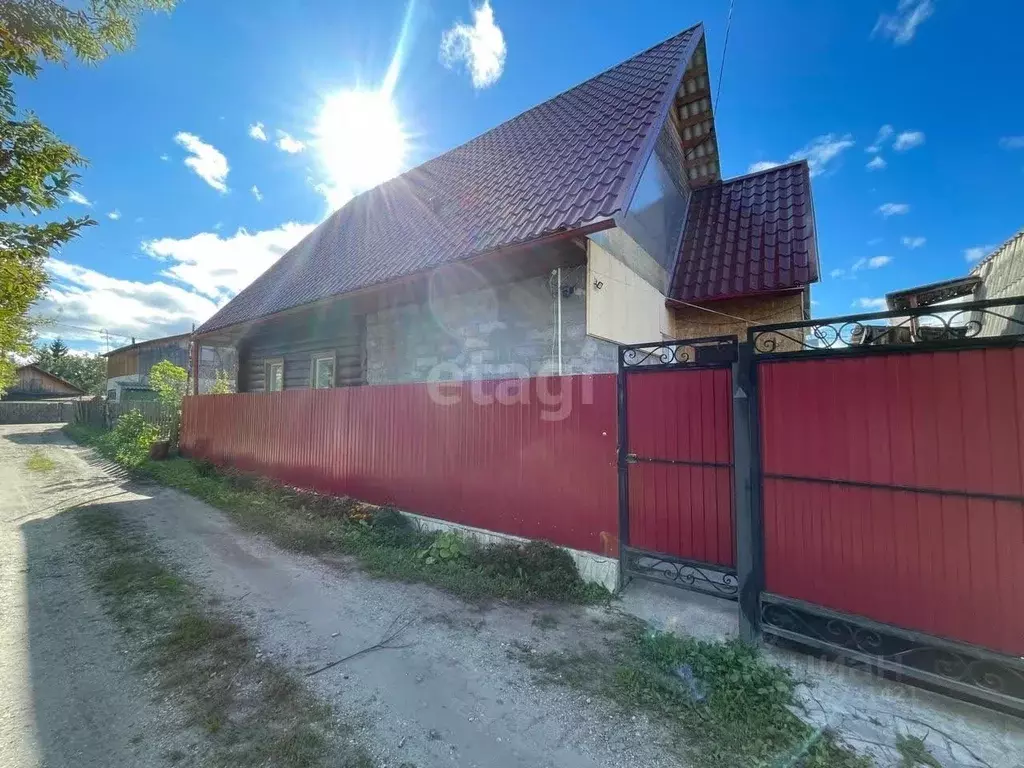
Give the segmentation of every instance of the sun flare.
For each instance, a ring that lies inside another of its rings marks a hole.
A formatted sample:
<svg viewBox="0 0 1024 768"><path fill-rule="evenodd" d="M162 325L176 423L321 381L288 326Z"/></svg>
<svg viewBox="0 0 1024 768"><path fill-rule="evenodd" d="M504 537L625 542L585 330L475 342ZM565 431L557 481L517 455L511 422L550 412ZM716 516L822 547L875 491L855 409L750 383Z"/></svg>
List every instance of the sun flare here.
<svg viewBox="0 0 1024 768"><path fill-rule="evenodd" d="M353 90L341 90L324 99L314 130L318 152L327 174L332 192L331 201L341 204L354 194L375 186L399 174L404 167L408 149L408 139L393 101L385 91Z"/></svg>

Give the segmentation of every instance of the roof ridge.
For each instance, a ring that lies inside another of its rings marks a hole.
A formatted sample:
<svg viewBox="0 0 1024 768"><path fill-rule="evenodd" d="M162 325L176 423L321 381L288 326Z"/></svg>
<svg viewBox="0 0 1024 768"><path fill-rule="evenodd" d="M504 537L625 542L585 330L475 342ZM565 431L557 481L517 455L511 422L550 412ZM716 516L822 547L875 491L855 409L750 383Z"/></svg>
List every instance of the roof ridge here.
<svg viewBox="0 0 1024 768"><path fill-rule="evenodd" d="M471 144L526 116L549 103L556 100L596 79L612 72L651 52L703 27L703 21L698 23L667 38L630 57L579 82L523 110L481 133L381 183L354 196L346 205L362 195L404 178L410 174Z"/></svg>
<svg viewBox="0 0 1024 768"><path fill-rule="evenodd" d="M1024 226L1022 228L1010 236L997 246L987 255L971 268L967 275L969 276L974 274L984 265L995 258L994 257L1000 253L1013 241L1024 234Z"/></svg>
<svg viewBox="0 0 1024 768"><path fill-rule="evenodd" d="M744 181L748 179L799 166L807 166L809 173L809 164L806 159L802 158L797 160L737 176L711 183L698 188L695 193L704 191L718 186L722 186L736 182Z"/></svg>

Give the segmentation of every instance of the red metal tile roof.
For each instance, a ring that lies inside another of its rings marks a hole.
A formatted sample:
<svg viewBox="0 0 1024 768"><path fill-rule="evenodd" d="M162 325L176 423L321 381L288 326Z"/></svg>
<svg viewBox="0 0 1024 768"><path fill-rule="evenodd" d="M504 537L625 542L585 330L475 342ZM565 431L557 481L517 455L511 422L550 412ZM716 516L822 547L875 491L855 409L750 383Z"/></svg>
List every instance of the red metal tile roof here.
<svg viewBox="0 0 1024 768"><path fill-rule="evenodd" d="M692 192L679 259L673 274L670 298L685 301L700 301L782 290L808 285L820 279L809 170L805 160L711 185Z"/></svg>
<svg viewBox="0 0 1024 768"><path fill-rule="evenodd" d="M202 333L429 269L499 248L600 222L620 212L652 128L666 112L667 99L674 97L687 60L704 34L700 24L527 111L475 139L357 197L335 213L198 329Z"/></svg>

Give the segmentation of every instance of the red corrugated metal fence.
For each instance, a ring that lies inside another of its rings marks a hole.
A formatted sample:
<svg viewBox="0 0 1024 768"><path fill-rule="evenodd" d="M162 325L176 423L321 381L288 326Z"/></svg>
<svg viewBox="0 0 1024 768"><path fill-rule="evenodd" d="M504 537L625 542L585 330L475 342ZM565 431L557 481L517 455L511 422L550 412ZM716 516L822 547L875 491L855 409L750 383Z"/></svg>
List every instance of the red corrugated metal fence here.
<svg viewBox="0 0 1024 768"><path fill-rule="evenodd" d="M181 445L186 454L270 476L290 484L353 497L446 520L611 555L617 548L616 378L609 375L534 378L523 380L399 385L190 397L185 400Z"/></svg>
<svg viewBox="0 0 1024 768"><path fill-rule="evenodd" d="M1024 654L1024 503L991 497L1024 495L1024 349L1015 348L764 362L759 366L766 571L766 591L907 628L980 645L1014 655Z"/></svg>
<svg viewBox="0 0 1024 768"><path fill-rule="evenodd" d="M731 371L727 368L660 371L632 371L627 378L627 431L630 453L638 458L629 467L629 515L630 545L639 549L727 566L734 566L734 532L733 521Z"/></svg>

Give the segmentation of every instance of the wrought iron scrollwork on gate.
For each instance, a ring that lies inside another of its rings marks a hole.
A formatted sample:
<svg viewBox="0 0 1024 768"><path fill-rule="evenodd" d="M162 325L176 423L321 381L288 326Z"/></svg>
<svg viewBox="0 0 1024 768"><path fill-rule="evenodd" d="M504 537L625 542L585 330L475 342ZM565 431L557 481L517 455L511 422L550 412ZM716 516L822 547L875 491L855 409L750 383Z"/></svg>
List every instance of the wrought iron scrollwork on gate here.
<svg viewBox="0 0 1024 768"><path fill-rule="evenodd" d="M701 563L652 552L625 547L625 569L630 575L655 581L663 582L735 600L738 591L738 584L735 571L724 567L718 568L706 563Z"/></svg>
<svg viewBox="0 0 1024 768"><path fill-rule="evenodd" d="M984 341L1024 339L1024 296L969 303L938 305L857 315L750 327L748 337L756 355L827 353L866 351L882 348L904 347L918 349L933 347L938 349Z"/></svg>
<svg viewBox="0 0 1024 768"><path fill-rule="evenodd" d="M991 652L984 649L882 624L865 619L837 613L773 595L761 595L761 622L764 633L855 659L866 666L873 666L981 698L1024 711L1024 660Z"/></svg>
<svg viewBox="0 0 1024 768"><path fill-rule="evenodd" d="M644 370L664 368L708 367L729 365L736 360L738 340L736 336L720 336L696 339L680 340L667 340L660 343L620 346L620 361L623 369L639 369Z"/></svg>

